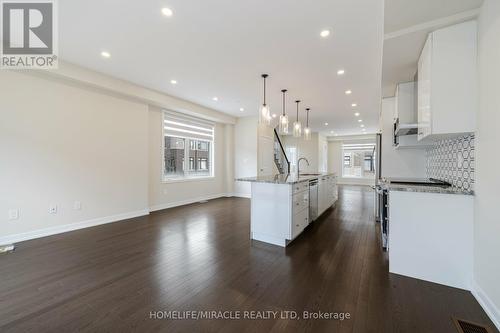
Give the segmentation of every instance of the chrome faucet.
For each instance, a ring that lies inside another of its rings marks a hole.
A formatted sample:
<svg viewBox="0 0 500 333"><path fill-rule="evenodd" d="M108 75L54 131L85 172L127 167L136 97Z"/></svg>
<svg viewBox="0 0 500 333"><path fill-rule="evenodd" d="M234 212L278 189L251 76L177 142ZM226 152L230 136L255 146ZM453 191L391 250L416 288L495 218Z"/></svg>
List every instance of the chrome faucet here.
<svg viewBox="0 0 500 333"><path fill-rule="evenodd" d="M303 158L299 158L297 162L297 177L300 177L300 162L301 160L305 160L308 166L310 165L308 160L306 158L302 157Z"/></svg>

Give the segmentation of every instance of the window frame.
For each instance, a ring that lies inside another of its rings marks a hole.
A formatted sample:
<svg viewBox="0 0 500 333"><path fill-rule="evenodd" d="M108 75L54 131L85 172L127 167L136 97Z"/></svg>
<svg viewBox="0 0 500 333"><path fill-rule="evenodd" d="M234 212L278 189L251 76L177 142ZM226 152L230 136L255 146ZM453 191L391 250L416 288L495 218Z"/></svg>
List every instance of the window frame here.
<svg viewBox="0 0 500 333"><path fill-rule="evenodd" d="M211 180L215 179L215 152L216 130L216 124L213 124L213 136L212 140L207 140L187 137L173 136L168 136L189 140L189 142L185 142L184 149L184 156L183 169L184 175L181 177L170 177L165 174L166 167L165 154L165 129L164 122L168 114L163 109L161 120L161 157L161 183L174 183L198 181ZM189 155L191 140L206 141L211 143L211 147L209 157L209 163L211 160L211 167L209 170L209 175L195 176L197 175L189 175L189 163L190 155Z"/></svg>

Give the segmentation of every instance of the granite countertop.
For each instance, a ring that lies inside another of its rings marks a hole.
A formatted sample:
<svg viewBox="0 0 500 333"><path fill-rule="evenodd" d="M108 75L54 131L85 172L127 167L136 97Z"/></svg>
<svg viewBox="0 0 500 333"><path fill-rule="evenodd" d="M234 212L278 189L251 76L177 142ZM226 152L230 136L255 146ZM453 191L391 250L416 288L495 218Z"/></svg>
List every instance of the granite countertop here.
<svg viewBox="0 0 500 333"><path fill-rule="evenodd" d="M281 174L268 176L247 177L234 179L237 181L256 182L263 183L286 184L292 185L298 183L308 181L313 179L317 179L323 176L328 176L335 175L335 173L320 173L316 174L304 174L299 177L295 174L291 174L287 175Z"/></svg>
<svg viewBox="0 0 500 333"><path fill-rule="evenodd" d="M461 189L454 187L445 187L436 185L436 186L415 185L407 184L393 184L382 181L378 183L382 188L391 191L419 192L430 193L452 194L469 195L474 195L474 191Z"/></svg>

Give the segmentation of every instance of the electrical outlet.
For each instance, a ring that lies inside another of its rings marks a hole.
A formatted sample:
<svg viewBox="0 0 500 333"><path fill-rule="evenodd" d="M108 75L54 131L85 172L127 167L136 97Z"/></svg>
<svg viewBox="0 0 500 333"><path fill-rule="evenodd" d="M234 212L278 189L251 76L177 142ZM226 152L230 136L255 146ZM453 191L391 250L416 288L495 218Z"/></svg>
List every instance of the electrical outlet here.
<svg viewBox="0 0 500 333"><path fill-rule="evenodd" d="M58 205L51 205L49 208L49 213L52 214L57 214L58 207L56 206Z"/></svg>
<svg viewBox="0 0 500 333"><path fill-rule="evenodd" d="M10 209L8 212L9 220L17 220L19 217L19 209Z"/></svg>
<svg viewBox="0 0 500 333"><path fill-rule="evenodd" d="M75 201L73 207L74 210L81 210L82 208L81 202L79 201Z"/></svg>

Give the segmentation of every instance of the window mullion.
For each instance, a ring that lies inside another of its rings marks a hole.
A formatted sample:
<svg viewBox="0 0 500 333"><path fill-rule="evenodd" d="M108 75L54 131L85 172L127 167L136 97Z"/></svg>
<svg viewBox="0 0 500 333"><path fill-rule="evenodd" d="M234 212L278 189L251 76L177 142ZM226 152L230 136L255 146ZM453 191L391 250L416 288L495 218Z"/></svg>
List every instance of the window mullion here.
<svg viewBox="0 0 500 333"><path fill-rule="evenodd" d="M189 176L188 172L189 164L189 157L190 159L189 152L189 148L191 143L190 141L192 140L188 139L185 139L186 141L184 148L184 165L183 169L184 173L184 178L188 178Z"/></svg>

